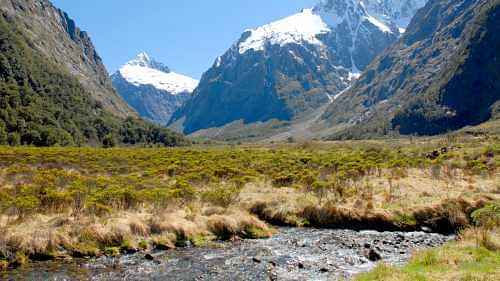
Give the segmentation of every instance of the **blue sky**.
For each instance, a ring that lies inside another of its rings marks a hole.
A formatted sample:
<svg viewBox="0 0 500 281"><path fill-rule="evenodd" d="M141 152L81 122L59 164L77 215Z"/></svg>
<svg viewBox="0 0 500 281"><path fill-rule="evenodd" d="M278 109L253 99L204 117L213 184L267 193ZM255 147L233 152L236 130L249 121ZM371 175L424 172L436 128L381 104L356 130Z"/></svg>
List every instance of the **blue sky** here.
<svg viewBox="0 0 500 281"><path fill-rule="evenodd" d="M124 63L140 52L145 51L158 60L164 62L174 71L198 78L211 66L216 57L224 52L237 40L245 29L255 27L297 12L302 8L312 7L318 0L135 0L52 0L56 6L63 9L74 19L81 28L89 33L109 72L114 72Z"/></svg>

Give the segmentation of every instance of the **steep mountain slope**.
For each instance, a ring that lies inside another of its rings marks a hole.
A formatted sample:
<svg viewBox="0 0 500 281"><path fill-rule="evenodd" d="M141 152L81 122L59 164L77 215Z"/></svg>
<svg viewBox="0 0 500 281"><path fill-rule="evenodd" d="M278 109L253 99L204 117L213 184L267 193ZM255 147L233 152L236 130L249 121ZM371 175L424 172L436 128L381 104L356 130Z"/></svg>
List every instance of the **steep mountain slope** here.
<svg viewBox="0 0 500 281"><path fill-rule="evenodd" d="M388 23L393 22L400 28L403 29L408 26L411 20L416 13L418 9L422 8L426 4L427 0L380 0L376 1L363 1L363 3L370 14L384 22Z"/></svg>
<svg viewBox="0 0 500 281"><path fill-rule="evenodd" d="M385 134L394 130L403 134L437 134L460 128L467 125L475 125L490 119L498 109L498 102L500 98L500 0L432 0L416 15L402 39L374 61L350 90L338 98L329 108L323 116L332 127L349 124L350 128L336 134L336 137L364 137L376 134Z"/></svg>
<svg viewBox="0 0 500 281"><path fill-rule="evenodd" d="M123 66L115 73L111 76L113 85L119 94L124 98L126 102L140 114L140 116L156 123L166 125L174 111L178 109L186 100L190 98L193 91L196 88L198 81L189 77L172 72L169 68L151 58L145 53L141 53L134 59Z"/></svg>
<svg viewBox="0 0 500 281"><path fill-rule="evenodd" d="M274 119L292 121L311 114L320 107L334 100L339 93L345 90L374 57L399 38L401 32L406 26L398 26L397 20L401 18L400 13L393 12L399 16L394 21L380 8L378 12L385 15L383 19L379 19L369 13L366 3L379 2L375 0L328 0L322 2L312 9L306 9L287 18L245 32L237 42L223 55L216 60L214 64L203 76L192 98L180 109L174 113L170 124L181 129L186 133L192 133L198 130L222 126L241 119L246 124ZM422 1L408 0L411 7L418 6ZM369 5L370 9L375 9L376 5ZM409 14L410 9L404 8Z"/></svg>
<svg viewBox="0 0 500 281"><path fill-rule="evenodd" d="M49 0L1 0L0 5L0 10L8 17L16 21L18 25L22 26L32 45L36 50L77 78L86 90L109 111L120 117L135 116L136 114L117 94L113 89L105 68L91 41L86 32L80 30L72 19L64 12L53 6Z"/></svg>
<svg viewBox="0 0 500 281"><path fill-rule="evenodd" d="M34 41L30 28L25 25L26 20L20 20L20 16L1 10L0 15L0 145L8 144L13 145L23 144L40 146L63 145L99 145L112 146L116 144L159 143L166 145L175 145L187 142L183 137L170 131L132 117L121 118L111 113L87 91L75 74L69 72L65 66L53 61L52 56L41 51L38 46L48 46L51 41ZM44 6L46 1L28 1L38 7ZM27 10L19 14L24 16L31 10Z"/></svg>

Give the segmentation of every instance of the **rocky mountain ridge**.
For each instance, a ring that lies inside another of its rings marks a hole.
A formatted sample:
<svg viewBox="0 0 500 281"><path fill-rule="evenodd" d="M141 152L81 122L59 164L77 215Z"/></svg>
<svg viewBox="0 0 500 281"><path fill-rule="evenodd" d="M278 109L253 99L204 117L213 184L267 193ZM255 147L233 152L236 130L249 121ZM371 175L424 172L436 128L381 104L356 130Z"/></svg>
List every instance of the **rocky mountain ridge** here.
<svg viewBox="0 0 500 281"><path fill-rule="evenodd" d="M57 8L48 0L1 0L0 5L0 10L7 17L23 25L35 48L49 58L55 63L66 69L70 74L75 76L86 90L109 111L119 117L136 116L135 112L120 98L113 88L107 72L87 32L81 30L65 12Z"/></svg>
<svg viewBox="0 0 500 281"><path fill-rule="evenodd" d="M328 108L323 117L328 123L327 127L350 127L334 134L338 137L368 137L374 135L383 135L393 131L404 134L437 134L486 121L496 114L500 97L500 61L499 57L500 42L499 1L473 0L450 1L444 0L432 0L415 16L406 33L399 42L387 50L369 66L358 81Z"/></svg>
<svg viewBox="0 0 500 281"><path fill-rule="evenodd" d="M367 0L349 0L335 1L322 1L312 9L305 9L294 15L263 26L245 31L237 42L223 55L216 59L215 63L203 76L193 98L173 114L170 124L188 134L203 129L218 127L240 120L245 124L268 121L274 119L292 122L309 114L332 101L347 88L372 59L400 37L400 33L405 27L387 18L378 19L371 15L366 7ZM423 1L410 1L416 6Z"/></svg>

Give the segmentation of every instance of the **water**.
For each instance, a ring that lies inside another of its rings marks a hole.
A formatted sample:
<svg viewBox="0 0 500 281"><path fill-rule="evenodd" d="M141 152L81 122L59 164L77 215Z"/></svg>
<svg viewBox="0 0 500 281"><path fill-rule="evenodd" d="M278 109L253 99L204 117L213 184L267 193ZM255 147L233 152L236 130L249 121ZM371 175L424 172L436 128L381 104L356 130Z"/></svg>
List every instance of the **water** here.
<svg viewBox="0 0 500 281"><path fill-rule="evenodd" d="M146 260L143 253L114 258L103 257L91 260L76 260L69 262L46 262L34 263L23 268L0 275L2 280L155 280L305 280L327 280L350 279L357 273L369 271L377 264L367 258L369 249L376 251L385 263L401 265L408 261L411 255L415 250L438 246L454 237L420 232L411 233L340 230L329 230L290 228L280 228L278 233L273 238L264 240L247 240L219 243L203 248L187 248L164 252L153 253L154 261Z"/></svg>

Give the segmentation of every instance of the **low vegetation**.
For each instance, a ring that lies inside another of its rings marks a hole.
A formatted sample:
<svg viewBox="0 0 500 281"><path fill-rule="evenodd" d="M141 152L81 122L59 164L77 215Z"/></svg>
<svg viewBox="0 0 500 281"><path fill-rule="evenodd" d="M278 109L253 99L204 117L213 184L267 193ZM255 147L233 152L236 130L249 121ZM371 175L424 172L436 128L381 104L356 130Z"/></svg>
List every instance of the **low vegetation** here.
<svg viewBox="0 0 500 281"><path fill-rule="evenodd" d="M215 240L269 237L274 231L268 224L282 225L391 230L419 230L424 227L440 232L459 232L492 210L489 204L500 198L498 167L500 163L500 147L497 139L475 138L464 140L443 138L388 141L289 144L262 146L198 146L178 148L68 148L0 147L0 265L14 267L29 260L59 259L128 253L142 250L167 249L189 245L204 246Z"/></svg>
<svg viewBox="0 0 500 281"><path fill-rule="evenodd" d="M358 276L356 280L363 281L382 280L386 281L395 280L486 280L497 280L500 273L500 235L499 231L500 221L500 201L498 201L474 212L475 227L462 231L458 240L450 243L440 248L432 249L416 253L410 262L403 267L399 268L386 265L381 263L371 272Z"/></svg>

